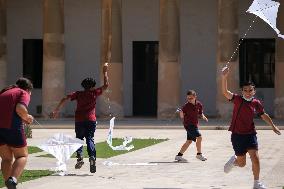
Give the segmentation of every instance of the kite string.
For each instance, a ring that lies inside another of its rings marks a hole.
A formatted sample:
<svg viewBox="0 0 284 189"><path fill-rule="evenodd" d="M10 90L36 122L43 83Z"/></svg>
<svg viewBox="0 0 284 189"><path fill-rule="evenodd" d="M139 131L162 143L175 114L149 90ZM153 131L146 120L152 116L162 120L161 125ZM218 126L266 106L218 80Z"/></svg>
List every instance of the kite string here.
<svg viewBox="0 0 284 189"><path fill-rule="evenodd" d="M228 61L225 66L225 67L229 67L229 65L231 61L235 55L238 51L240 46L242 43L244 39L247 35L250 30L255 22L255 21L258 16L255 16L250 25L241 39L233 53Z"/></svg>
<svg viewBox="0 0 284 189"><path fill-rule="evenodd" d="M226 63L225 67L228 67L231 61L235 55L238 51L240 46L242 43L244 39L247 35L250 30L255 22L255 21L258 16L256 15L253 20L249 27L242 38L241 39L241 40L238 44L235 50L227 63ZM257 11L262 11L270 8L276 6L274 5L271 6L262 8ZM259 7L260 5L259 3L258 0L255 1L258 3ZM269 24L272 25L271 22L270 23L268 19ZM262 12L265 16L266 16L264 12Z"/></svg>
<svg viewBox="0 0 284 189"><path fill-rule="evenodd" d="M42 126L35 118L33 119L35 123L39 125L41 128Z"/></svg>
<svg viewBox="0 0 284 189"><path fill-rule="evenodd" d="M108 19L109 29L108 44L107 61L110 65L112 56L111 52L112 48L112 47L112 2L109 8L111 8L108 11ZM111 105L110 96L111 90L109 89L110 85L110 82L107 91L106 89L107 97L108 109L109 117L112 117L113 116L111 110Z"/></svg>

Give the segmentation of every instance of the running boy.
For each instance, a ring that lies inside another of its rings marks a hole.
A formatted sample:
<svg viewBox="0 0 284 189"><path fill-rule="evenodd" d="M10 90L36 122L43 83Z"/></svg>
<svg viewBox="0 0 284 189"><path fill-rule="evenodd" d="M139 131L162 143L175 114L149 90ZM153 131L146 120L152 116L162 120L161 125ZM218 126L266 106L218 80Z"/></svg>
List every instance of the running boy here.
<svg viewBox="0 0 284 189"><path fill-rule="evenodd" d="M9 189L16 189L17 181L23 172L27 162L28 156L28 152L27 143L24 131L24 124L32 124L34 117L28 113L28 106L30 101L31 93L33 86L32 82L26 78L19 78L15 84L5 88L0 92L0 146L1 168L2 175L5 182L6 187Z"/></svg>
<svg viewBox="0 0 284 189"><path fill-rule="evenodd" d="M75 114L75 128L76 138L82 139L86 138L87 149L89 157L90 167L90 172L95 174L96 170L96 152L95 145L93 137L94 137L94 133L96 129L96 116L95 109L96 101L97 97L102 94L103 90L107 89L108 85L108 74L107 76L108 63L105 63L103 67L104 85L98 88L95 88L96 83L93 78L87 78L82 81L81 86L85 89L82 91L77 91L69 94L63 98L55 109L51 114L51 117L54 118L58 116L58 113L61 107L69 100L74 101L72 100L77 100L77 106ZM83 158L83 146L77 150L77 162L75 166L76 169L80 169L84 163Z"/></svg>
<svg viewBox="0 0 284 189"><path fill-rule="evenodd" d="M259 181L260 165L258 151L258 145L255 127L253 120L255 114L259 115L267 124L271 126L273 131L280 136L280 131L274 124L271 119L269 115L265 113L264 109L260 101L254 98L255 93L256 93L254 84L250 82L246 83L242 86L242 95L234 94L227 89L227 79L229 72L229 67L224 67L222 73L222 92L226 98L234 104L233 114L231 124L229 129L232 133L231 138L232 145L235 153L224 166L224 172L229 173L234 166L243 167L246 165L246 153L248 153L250 157L252 164L252 170L254 178L254 182L253 189L263 189L267 188Z"/></svg>
<svg viewBox="0 0 284 189"><path fill-rule="evenodd" d="M187 133L187 139L185 143L182 146L178 154L176 155L175 160L181 162L187 162L187 160L182 157L184 153L188 148L192 142L192 141L196 142L197 153L196 158L202 161L206 161L208 159L202 155L201 148L201 144L202 138L198 128L198 118L202 118L206 121L209 121L208 120L203 113L203 108L202 104L198 101L197 100L197 95L195 91L190 89L187 93L187 101L185 105L184 105L179 113L180 117L183 121L184 127Z"/></svg>

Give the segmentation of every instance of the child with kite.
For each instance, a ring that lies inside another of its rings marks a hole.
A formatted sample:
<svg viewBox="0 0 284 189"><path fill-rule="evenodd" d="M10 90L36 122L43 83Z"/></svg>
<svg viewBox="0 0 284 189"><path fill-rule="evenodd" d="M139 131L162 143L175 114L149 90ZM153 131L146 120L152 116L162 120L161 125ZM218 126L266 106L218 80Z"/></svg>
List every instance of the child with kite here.
<svg viewBox="0 0 284 189"><path fill-rule="evenodd" d="M84 138L86 139L87 149L89 157L90 167L90 172L95 174L96 170L96 152L95 145L93 137L94 137L94 133L96 129L96 115L95 108L97 97L101 95L104 90L106 90L109 84L107 71L108 69L108 63L105 63L103 67L104 84L100 87L96 88L96 83L95 79L91 78L87 78L82 81L81 85L84 89L83 91L79 91L73 92L64 97L59 103L55 109L50 116L53 118L57 117L60 109L69 100L74 101L72 100L77 100L77 105L75 115L75 128L76 138L83 140ZM76 169L80 169L84 163L83 158L83 146L77 150L77 162L75 166Z"/></svg>

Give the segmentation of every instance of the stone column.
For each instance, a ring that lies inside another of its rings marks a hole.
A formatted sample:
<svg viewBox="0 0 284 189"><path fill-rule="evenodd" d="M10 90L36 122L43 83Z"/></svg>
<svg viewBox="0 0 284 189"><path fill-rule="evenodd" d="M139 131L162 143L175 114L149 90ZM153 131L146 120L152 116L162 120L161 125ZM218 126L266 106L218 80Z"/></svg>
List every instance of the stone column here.
<svg viewBox="0 0 284 189"><path fill-rule="evenodd" d="M100 102L100 113L105 116L110 114L117 117L121 117L124 115L123 108L123 86L122 82L123 76L122 53L122 34L121 11L121 0L104 0L102 4L102 48L101 61L102 66L105 62L109 62L109 82L110 84L108 89L103 95ZM103 77L101 74L101 83L103 83Z"/></svg>
<svg viewBox="0 0 284 189"><path fill-rule="evenodd" d="M283 85L284 77L284 40L280 38L276 38L276 53L275 72L275 96L274 105L275 103L274 114L275 118L284 119L284 83ZM278 22L277 27L281 32L283 35L284 31L284 4L281 4L278 13Z"/></svg>
<svg viewBox="0 0 284 189"><path fill-rule="evenodd" d="M6 7L6 0L0 0L0 90L7 86L7 81L7 58L6 60L7 52L6 38L7 32L7 26Z"/></svg>
<svg viewBox="0 0 284 189"><path fill-rule="evenodd" d="M239 88L239 67L238 52L231 58L235 50L236 50L239 38L238 29L238 6L239 0L218 0L218 18L219 22L218 27L218 42L216 74L217 86L217 95L216 104L218 116L222 118L228 118L231 114L233 106L229 103L223 95L221 89L221 69L226 65L229 60L230 62L229 66L230 72L228 79L228 89L232 92L238 92Z"/></svg>
<svg viewBox="0 0 284 189"><path fill-rule="evenodd" d="M159 46L159 52L158 75L158 108L157 112L158 118L167 118L172 117L180 103L181 78L180 65L180 39L179 8L179 0L160 0L160 23Z"/></svg>
<svg viewBox="0 0 284 189"><path fill-rule="evenodd" d="M60 100L65 94L65 71L64 48L64 0L44 0L43 31L43 71L42 94L42 113L45 117L52 110L53 110Z"/></svg>

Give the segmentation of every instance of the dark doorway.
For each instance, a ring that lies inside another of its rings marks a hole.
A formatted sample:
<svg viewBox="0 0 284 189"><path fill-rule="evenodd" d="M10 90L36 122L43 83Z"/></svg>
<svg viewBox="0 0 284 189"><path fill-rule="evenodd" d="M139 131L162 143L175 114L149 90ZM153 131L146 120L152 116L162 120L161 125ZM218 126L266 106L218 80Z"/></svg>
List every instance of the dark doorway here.
<svg viewBox="0 0 284 189"><path fill-rule="evenodd" d="M257 88L274 88L275 63L275 39L243 39L243 43L240 46L239 57L240 55L240 85L247 81L251 81L254 82Z"/></svg>
<svg viewBox="0 0 284 189"><path fill-rule="evenodd" d="M41 39L23 39L23 76L32 80L35 89L36 88L41 88L42 86L42 75L43 55L43 40Z"/></svg>
<svg viewBox="0 0 284 189"><path fill-rule="evenodd" d="M134 41L133 44L133 116L148 116L157 117L157 97L158 63L158 42L154 41Z"/></svg>

